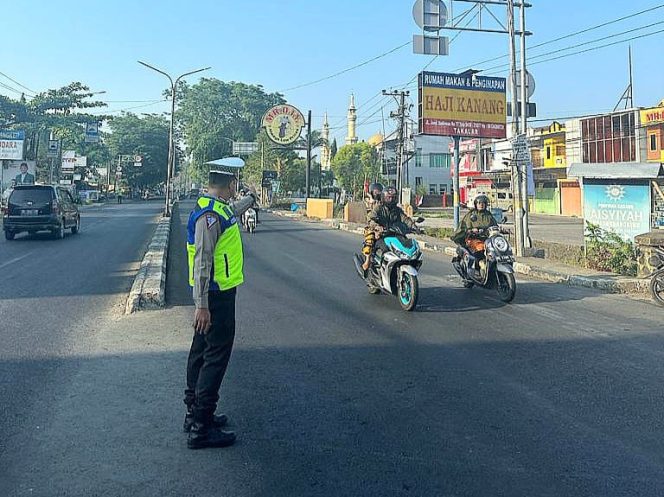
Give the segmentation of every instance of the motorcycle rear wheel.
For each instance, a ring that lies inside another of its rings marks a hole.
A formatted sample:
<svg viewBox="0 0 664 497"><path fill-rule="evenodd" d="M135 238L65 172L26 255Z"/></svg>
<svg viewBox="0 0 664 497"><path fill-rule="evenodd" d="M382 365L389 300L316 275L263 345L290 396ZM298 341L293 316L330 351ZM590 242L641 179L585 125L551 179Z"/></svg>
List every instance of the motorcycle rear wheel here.
<svg viewBox="0 0 664 497"><path fill-rule="evenodd" d="M500 298L503 302L507 303L511 302L514 298L516 290L516 283L514 275L509 273L496 272L497 280L497 290Z"/></svg>
<svg viewBox="0 0 664 497"><path fill-rule="evenodd" d="M653 298L658 305L664 306L664 273L659 273L661 274L654 275L650 283L650 291Z"/></svg>
<svg viewBox="0 0 664 497"><path fill-rule="evenodd" d="M403 310L407 311L411 311L415 309L419 296L419 286L417 277L414 276L409 273L403 273L398 284L398 296L399 302Z"/></svg>

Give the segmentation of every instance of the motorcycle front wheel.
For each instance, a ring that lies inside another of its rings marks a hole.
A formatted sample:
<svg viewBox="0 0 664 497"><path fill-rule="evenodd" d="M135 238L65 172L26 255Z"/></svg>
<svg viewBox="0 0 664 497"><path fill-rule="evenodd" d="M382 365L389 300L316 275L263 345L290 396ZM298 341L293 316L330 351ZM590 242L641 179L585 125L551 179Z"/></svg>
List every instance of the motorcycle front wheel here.
<svg viewBox="0 0 664 497"><path fill-rule="evenodd" d="M650 283L650 288L651 294L656 303L664 307L664 273L660 273L653 276Z"/></svg>
<svg viewBox="0 0 664 497"><path fill-rule="evenodd" d="M408 311L414 310L417 304L419 293L419 286L417 277L412 275L409 273L403 273L398 283L398 296L400 304L403 310Z"/></svg>
<svg viewBox="0 0 664 497"><path fill-rule="evenodd" d="M503 302L507 303L511 302L514 298L516 290L516 283L514 275L510 273L497 272L497 290L500 298Z"/></svg>

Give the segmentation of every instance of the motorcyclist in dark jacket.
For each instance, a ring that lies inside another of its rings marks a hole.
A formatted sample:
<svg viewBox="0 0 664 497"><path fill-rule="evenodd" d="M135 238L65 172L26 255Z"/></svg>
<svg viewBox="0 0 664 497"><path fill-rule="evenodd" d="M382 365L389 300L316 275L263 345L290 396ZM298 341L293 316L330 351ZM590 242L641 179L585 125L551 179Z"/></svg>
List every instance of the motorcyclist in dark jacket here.
<svg viewBox="0 0 664 497"><path fill-rule="evenodd" d="M368 224L364 230L364 241L362 249L362 253L364 254L365 258L362 268L365 274L370 265L370 259L376 239L376 235L374 230ZM369 198L367 203L369 211L368 214L370 214L375 206L381 201L384 188L382 184L378 183L372 183L369 188Z"/></svg>
<svg viewBox="0 0 664 497"><path fill-rule="evenodd" d="M369 216L369 225L376 233L378 238L385 231L394 228L398 229L404 232L412 231L416 233L420 232L414 220L409 217L405 213L397 204L397 192L395 187L391 186L385 189L383 193L382 201L375 206ZM376 245L384 249L384 243L381 239L377 241Z"/></svg>
<svg viewBox="0 0 664 497"><path fill-rule="evenodd" d="M452 241L468 249L473 256L476 265L482 256L483 246L482 242L487 236L481 232L492 226L497 226L498 224L493 216L488 210L489 200L486 195L478 195L474 201L474 208L467 213L462 220L458 228L451 237Z"/></svg>

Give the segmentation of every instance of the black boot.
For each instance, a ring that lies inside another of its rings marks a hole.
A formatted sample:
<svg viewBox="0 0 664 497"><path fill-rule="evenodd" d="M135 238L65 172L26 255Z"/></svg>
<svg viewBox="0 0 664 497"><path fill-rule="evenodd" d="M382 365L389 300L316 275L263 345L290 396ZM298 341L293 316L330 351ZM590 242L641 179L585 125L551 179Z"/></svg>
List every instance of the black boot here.
<svg viewBox="0 0 664 497"><path fill-rule="evenodd" d="M236 433L222 431L221 429L212 427L211 423L205 423L198 420L195 420L190 430L187 444L188 448L193 450L207 448L218 448L227 447L233 445L236 440Z"/></svg>
<svg viewBox="0 0 664 497"><path fill-rule="evenodd" d="M217 428L221 428L227 425L229 420L227 415L222 414L220 415L214 415L212 419L212 427ZM189 433L194 422L194 415L192 410L188 409L184 419L183 428L183 432Z"/></svg>

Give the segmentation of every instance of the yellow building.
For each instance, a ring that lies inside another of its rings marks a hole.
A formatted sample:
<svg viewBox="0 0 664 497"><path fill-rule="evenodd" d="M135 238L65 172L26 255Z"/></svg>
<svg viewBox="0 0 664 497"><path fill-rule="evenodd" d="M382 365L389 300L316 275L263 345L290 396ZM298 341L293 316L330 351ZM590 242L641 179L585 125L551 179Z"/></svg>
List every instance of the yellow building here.
<svg viewBox="0 0 664 497"><path fill-rule="evenodd" d="M547 130L542 133L543 142L541 156L542 154L542 163L544 168L557 168L566 167L565 125L554 121Z"/></svg>

